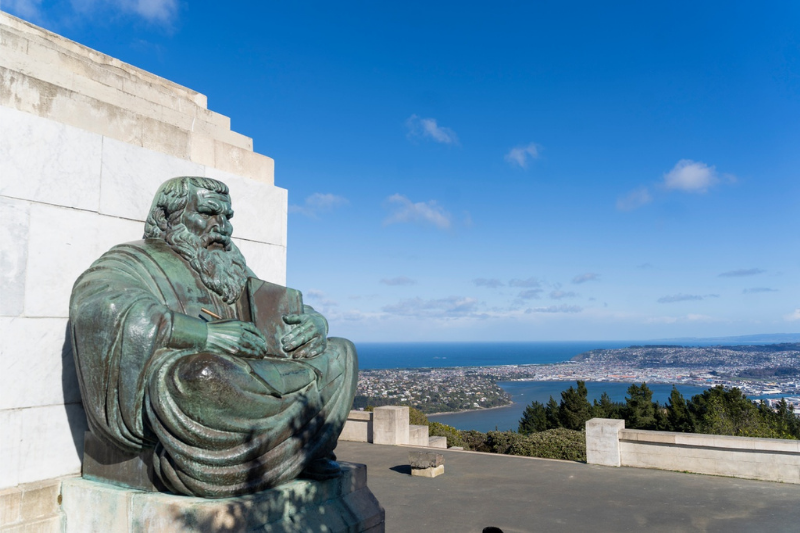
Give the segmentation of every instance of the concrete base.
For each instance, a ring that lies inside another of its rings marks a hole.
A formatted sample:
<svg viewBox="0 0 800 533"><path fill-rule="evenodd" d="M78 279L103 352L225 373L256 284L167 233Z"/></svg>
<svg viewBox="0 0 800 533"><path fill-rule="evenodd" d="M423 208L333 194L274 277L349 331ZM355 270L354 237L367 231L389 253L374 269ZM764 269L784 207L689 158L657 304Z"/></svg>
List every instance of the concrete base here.
<svg viewBox="0 0 800 533"><path fill-rule="evenodd" d="M219 499L206 499L140 491L84 479L69 479L62 483L62 509L65 516L66 533L80 533L95 531L107 533L150 532L212 532L229 531L289 532L312 531L341 532L384 532L385 512L367 486L366 465L340 462L344 473L341 477L327 481L296 480L267 491L242 497Z"/></svg>
<svg viewBox="0 0 800 533"><path fill-rule="evenodd" d="M421 468L423 469L411 468L411 476L417 476L421 477L434 478L444 473L444 465L440 465L436 467Z"/></svg>
<svg viewBox="0 0 800 533"><path fill-rule="evenodd" d="M428 442L428 447L447 449L447 441L446 437L440 436L432 436L434 437L429 437Z"/></svg>

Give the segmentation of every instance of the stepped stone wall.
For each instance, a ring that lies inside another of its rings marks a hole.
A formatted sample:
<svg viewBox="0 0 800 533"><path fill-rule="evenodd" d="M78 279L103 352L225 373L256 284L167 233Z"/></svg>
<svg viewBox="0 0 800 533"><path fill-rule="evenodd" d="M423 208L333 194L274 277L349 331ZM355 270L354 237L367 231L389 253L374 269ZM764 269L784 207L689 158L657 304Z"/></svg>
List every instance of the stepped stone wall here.
<svg viewBox="0 0 800 533"><path fill-rule="evenodd" d="M0 11L0 223L6 235L0 241L0 530L25 521L25 494L42 493L49 480L79 474L86 424L67 333L69 295L76 277L114 244L142 238L143 222L157 187L166 179L183 174L219 178L230 186L235 212L235 240L257 275L272 282L285 284L287 191L273 185L274 160L252 151L252 139L230 130L230 119L207 109L205 96L8 15Z"/></svg>

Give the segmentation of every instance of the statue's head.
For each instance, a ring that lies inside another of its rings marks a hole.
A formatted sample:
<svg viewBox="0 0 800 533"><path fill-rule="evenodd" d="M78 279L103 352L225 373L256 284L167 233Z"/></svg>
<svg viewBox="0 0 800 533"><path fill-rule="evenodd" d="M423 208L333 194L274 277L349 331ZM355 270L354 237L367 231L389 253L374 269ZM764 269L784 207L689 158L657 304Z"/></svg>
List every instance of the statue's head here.
<svg viewBox="0 0 800 533"><path fill-rule="evenodd" d="M200 276L204 284L229 303L236 301L247 279L245 260L231 238L233 228L230 221L233 215L228 188L224 183L210 178L200 177L177 177L169 180L162 184L155 196L145 224L144 239L162 239L174 250L183 257Z"/></svg>

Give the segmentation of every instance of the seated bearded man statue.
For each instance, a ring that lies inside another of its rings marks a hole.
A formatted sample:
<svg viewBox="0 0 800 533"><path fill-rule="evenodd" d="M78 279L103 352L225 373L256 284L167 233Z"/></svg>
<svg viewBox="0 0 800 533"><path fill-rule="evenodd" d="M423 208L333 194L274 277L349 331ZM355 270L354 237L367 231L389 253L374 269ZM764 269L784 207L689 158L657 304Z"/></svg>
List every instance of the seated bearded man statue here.
<svg viewBox="0 0 800 533"><path fill-rule="evenodd" d="M75 282L70 303L71 336L81 391L91 433L106 443L131 454L152 450L153 471L169 492L204 497L225 497L257 492L303 475L317 479L336 477L341 471L332 454L353 401L357 377L357 356L353 344L343 339L327 338L327 321L310 307L303 305L298 292L258 280L231 239L233 211L226 184L202 176L170 179L160 187L147 218L143 240L117 245L102 256ZM259 295L268 285L280 295L296 295L297 312L270 316ZM275 331L273 340L259 322Z"/></svg>

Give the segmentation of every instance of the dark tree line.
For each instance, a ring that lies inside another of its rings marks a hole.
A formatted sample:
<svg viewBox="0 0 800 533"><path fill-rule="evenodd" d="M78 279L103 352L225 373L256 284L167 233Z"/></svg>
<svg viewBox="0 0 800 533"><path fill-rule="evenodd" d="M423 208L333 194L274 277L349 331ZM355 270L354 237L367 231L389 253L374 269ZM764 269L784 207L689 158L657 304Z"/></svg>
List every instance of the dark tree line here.
<svg viewBox="0 0 800 533"><path fill-rule="evenodd" d="M577 381L577 388L571 386L561 393L561 401L557 402L552 395L546 405L536 401L527 406L519 423L518 432L526 435L550 429L561 428L583 431L586 421L592 418L625 419L627 428L755 437L800 439L800 420L795 416L791 407L782 399L776 410L762 402L756 403L750 400L737 388L726 389L720 385L706 390L687 401L674 386L665 406L652 400L653 393L645 383L628 387L625 402L615 402L604 392L599 401L589 402L585 382Z"/></svg>

